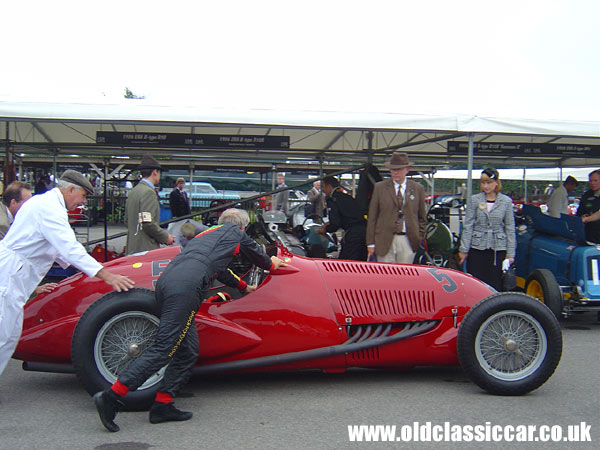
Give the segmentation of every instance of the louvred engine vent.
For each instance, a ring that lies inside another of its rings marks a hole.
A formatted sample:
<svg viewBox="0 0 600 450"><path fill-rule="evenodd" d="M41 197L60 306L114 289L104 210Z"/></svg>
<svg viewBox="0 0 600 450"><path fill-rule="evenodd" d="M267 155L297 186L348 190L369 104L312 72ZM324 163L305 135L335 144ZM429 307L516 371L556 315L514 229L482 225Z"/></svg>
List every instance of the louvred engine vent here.
<svg viewBox="0 0 600 450"><path fill-rule="evenodd" d="M420 274L418 270L411 266L407 265L402 265L382 264L362 262L336 261L328 261L322 263L323 268L328 272L365 274L382 275L420 276Z"/></svg>
<svg viewBox="0 0 600 450"><path fill-rule="evenodd" d="M335 289L334 291L337 298L343 314L349 316L356 318L365 317L382 320L388 320L392 318L399 318L409 315L415 315L430 314L435 311L435 301L433 291L417 290L393 290L371 289Z"/></svg>

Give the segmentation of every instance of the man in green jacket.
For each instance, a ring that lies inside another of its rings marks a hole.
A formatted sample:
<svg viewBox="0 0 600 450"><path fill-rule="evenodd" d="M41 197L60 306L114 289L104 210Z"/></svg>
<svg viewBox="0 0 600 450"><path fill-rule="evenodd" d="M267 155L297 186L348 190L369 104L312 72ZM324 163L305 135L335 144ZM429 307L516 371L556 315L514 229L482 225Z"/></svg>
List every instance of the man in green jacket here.
<svg viewBox="0 0 600 450"><path fill-rule="evenodd" d="M131 254L156 249L162 244L171 245L175 237L159 226L160 220L160 205L155 189L160 180L162 168L156 159L146 153L142 158L139 169L143 179L130 191L126 203L126 211L128 231L127 240L127 254Z"/></svg>

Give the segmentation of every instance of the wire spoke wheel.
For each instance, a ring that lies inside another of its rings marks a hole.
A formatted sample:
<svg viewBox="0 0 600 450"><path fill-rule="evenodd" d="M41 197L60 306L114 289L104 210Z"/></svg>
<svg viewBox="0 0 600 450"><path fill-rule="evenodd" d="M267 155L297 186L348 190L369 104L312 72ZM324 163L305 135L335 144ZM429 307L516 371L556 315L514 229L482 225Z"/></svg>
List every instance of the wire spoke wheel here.
<svg viewBox="0 0 600 450"><path fill-rule="evenodd" d="M519 380L528 376L540 367L544 359L547 348L547 339L540 323L530 315L520 311L510 310L496 313L487 319L482 325L476 337L475 350L477 358L483 369L491 375L499 379L507 381Z"/></svg>
<svg viewBox="0 0 600 450"><path fill-rule="evenodd" d="M155 338L159 322L158 318L151 314L141 311L127 311L113 317L105 323L98 333L94 345L94 357L98 370L109 383L115 382L121 373L151 345ZM155 385L162 379L165 369L164 367L149 378L139 389L147 389Z"/></svg>
<svg viewBox="0 0 600 450"><path fill-rule="evenodd" d="M494 294L480 301L469 310L462 321L457 334L457 353L461 366L469 378L479 386L490 393L498 395L522 395L537 389L551 377L559 363L562 352L562 335L558 321L549 308L537 300L525 294L512 292Z"/></svg>

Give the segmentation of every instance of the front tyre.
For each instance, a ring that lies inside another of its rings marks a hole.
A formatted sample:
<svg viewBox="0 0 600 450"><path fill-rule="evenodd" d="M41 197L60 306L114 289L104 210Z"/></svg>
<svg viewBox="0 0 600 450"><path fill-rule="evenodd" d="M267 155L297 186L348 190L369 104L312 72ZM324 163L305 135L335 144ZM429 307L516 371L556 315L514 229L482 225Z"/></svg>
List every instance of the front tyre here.
<svg viewBox="0 0 600 450"><path fill-rule="evenodd" d="M495 294L477 303L465 316L458 331L457 348L459 361L464 371L471 380L489 393L499 395L523 395L538 388L547 381L554 372L560 360L562 352L562 335L557 319L546 306L525 294L511 292Z"/></svg>
<svg viewBox="0 0 600 450"><path fill-rule="evenodd" d="M152 290L141 288L135 288L125 292L112 292L105 295L92 304L82 315L74 331L71 346L72 361L77 377L87 392L92 395L111 386L129 365L134 360L153 342L159 323L159 309ZM164 373L164 368L155 373L137 390L128 394L123 400L128 410L140 410L147 409L153 400Z"/></svg>

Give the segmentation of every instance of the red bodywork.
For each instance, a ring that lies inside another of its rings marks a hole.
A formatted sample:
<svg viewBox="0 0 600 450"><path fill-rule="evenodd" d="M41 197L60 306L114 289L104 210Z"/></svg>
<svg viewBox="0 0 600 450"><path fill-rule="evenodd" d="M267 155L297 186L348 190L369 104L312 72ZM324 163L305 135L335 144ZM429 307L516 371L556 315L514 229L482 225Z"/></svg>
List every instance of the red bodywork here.
<svg viewBox="0 0 600 450"><path fill-rule="evenodd" d="M269 274L255 292L227 303L204 303L195 318L200 340L200 355L198 365L250 359L338 345L348 340L352 326L372 324L392 324L399 327L402 323L436 320L436 327L420 335L393 343L339 355L260 368L264 370L319 368L329 371L341 371L348 367L390 368L423 365L457 365L456 343L457 327L468 309L494 292L485 284L467 274L451 270L425 266L350 261L309 259L289 254L285 249L279 249L280 256L289 258L289 267ZM55 291L35 298L25 306L23 332L14 357L26 361L69 365L72 334L80 316L91 303L110 290L109 286L97 279L78 274L61 282ZM137 256L129 256L107 263L105 268L128 276L136 282L136 286L151 288L165 266L180 251L178 246L153 251Z"/></svg>

